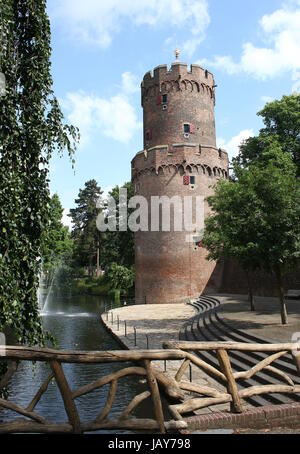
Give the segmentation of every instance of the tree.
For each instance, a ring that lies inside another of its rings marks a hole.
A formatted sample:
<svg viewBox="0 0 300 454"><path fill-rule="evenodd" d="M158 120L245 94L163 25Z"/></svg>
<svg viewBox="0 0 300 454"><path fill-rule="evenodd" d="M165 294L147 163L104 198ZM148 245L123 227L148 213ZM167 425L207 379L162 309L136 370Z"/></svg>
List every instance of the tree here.
<svg viewBox="0 0 300 454"><path fill-rule="evenodd" d="M281 147L274 137L270 137L264 141L265 146L260 158L250 163L247 168L235 163L234 170L237 178L237 182L220 182L216 189L216 194L208 199L213 212L206 222L206 230L204 238L204 244L210 252L209 257L215 259L227 257L235 258L245 267L249 269L261 268L274 274L276 279L281 312L282 323L287 325L287 313L284 298L283 278L287 271L300 262L300 192L299 181L296 176L297 169L290 154L283 152Z"/></svg>
<svg viewBox="0 0 300 454"><path fill-rule="evenodd" d="M77 207L70 210L70 217L72 218L73 226L72 237L75 243L75 260L78 266L88 266L89 277L92 278L94 273L94 268L97 252L100 246L100 233L97 228L96 223L97 217L101 208L96 207L103 192L95 180L90 180L85 183L84 189L80 189L78 197L75 201Z"/></svg>
<svg viewBox="0 0 300 454"><path fill-rule="evenodd" d="M50 201L50 217L49 224L43 232L42 243L42 251L41 255L42 259L42 266L43 272L47 274L48 278L48 286L57 267L62 265L66 266L70 261L73 250L73 241L70 234L69 228L63 225L62 219L64 211L58 195L54 194Z"/></svg>
<svg viewBox="0 0 300 454"><path fill-rule="evenodd" d="M38 279L41 262L41 248L43 232L48 225L50 202L48 172L51 155L57 150L62 153L66 147L72 160L76 142L79 137L77 128L63 124L63 116L52 88L51 66L50 25L46 10L46 0L0 0L0 35L1 39L0 54L0 71L4 74L6 81L5 96L0 97L0 234L0 331L12 328L17 342L33 345L45 343L45 339L39 314L37 300Z"/></svg>
<svg viewBox="0 0 300 454"><path fill-rule="evenodd" d="M112 263L109 267L107 271L107 278L110 283L112 288L117 289L121 291L126 293L129 289L133 287L134 283L135 276L134 275L134 271L116 263Z"/></svg>
<svg viewBox="0 0 300 454"><path fill-rule="evenodd" d="M234 259L240 264L247 274L250 306L252 311L255 311L251 276L254 271L260 267L260 262L257 258L257 246L253 241L256 231L255 219L253 215L254 200L255 200L254 194L242 186L233 182L225 180L221 180L216 187L215 195L208 199L209 204L213 211L213 215L207 218L204 239L204 245L209 251L209 259L216 260Z"/></svg>
<svg viewBox="0 0 300 454"><path fill-rule="evenodd" d="M258 159L261 155L264 149L264 139L270 136L274 136L279 142L284 152L289 152L298 168L297 174L300 176L300 94L296 93L289 96L285 96L280 100L276 100L267 104L258 114L263 120L265 128L261 129L259 136L250 138L241 146L241 152L237 160L241 165L246 165L253 160Z"/></svg>
<svg viewBox="0 0 300 454"><path fill-rule="evenodd" d="M122 187L116 186L110 191L109 196L114 198L116 205L117 230L113 232L108 231L103 235L102 248L102 252L103 262L105 266L108 266L114 262L129 268L134 265L134 233L128 229L125 231L120 231L119 227L122 220L120 217L120 189L127 189L127 205L128 217L132 210L128 208L128 202L134 194L133 186L131 182L127 182Z"/></svg>

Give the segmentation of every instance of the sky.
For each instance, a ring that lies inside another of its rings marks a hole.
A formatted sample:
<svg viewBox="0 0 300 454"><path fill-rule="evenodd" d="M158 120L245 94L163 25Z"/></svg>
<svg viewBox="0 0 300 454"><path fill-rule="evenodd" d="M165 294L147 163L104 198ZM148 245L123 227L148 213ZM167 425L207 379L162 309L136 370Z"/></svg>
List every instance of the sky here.
<svg viewBox="0 0 300 454"><path fill-rule="evenodd" d="M141 105L140 84L145 73L162 64L170 66L175 59L174 52L177 45L180 52L180 60L188 64L196 63L213 72L218 86L216 94L216 113L217 145L225 149L231 158L237 154L239 145L243 140L258 133L263 121L256 114L268 102L300 90L300 0L83 0L48 0L48 12L50 17L52 33L52 73L54 80L54 91L60 102L66 121L80 128L81 140L75 155L75 173L66 154L62 157L53 156L50 168L51 193L58 193L64 209L64 222L69 225L68 210L74 206L74 201L86 181L94 178L106 193L113 187L130 180L131 161L135 154L143 149L143 114Z"/></svg>

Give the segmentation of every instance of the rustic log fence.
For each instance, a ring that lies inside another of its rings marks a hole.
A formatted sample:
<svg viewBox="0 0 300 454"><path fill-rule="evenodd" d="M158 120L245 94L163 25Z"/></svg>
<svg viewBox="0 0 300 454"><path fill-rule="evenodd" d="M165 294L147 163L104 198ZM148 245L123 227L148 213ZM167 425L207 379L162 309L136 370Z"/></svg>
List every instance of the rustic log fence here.
<svg viewBox="0 0 300 454"><path fill-rule="evenodd" d="M182 403L169 406L169 410L176 420L183 420L183 415L189 413L194 412L203 408L221 404L230 403L231 410L236 413L244 413L243 400L253 396L275 393L288 394L300 394L300 384L295 384L288 374L270 364L289 353L292 353L294 360L296 372L300 379L300 346L295 344L288 343L284 344L260 344L225 342L165 342L163 348L180 349L186 353L186 358L174 378L178 382L180 389L194 393L203 397L194 397L187 399ZM212 376L217 380L222 382L225 388L224 392L208 387L182 381L182 378L185 371L191 364L195 365ZM233 373L230 361L229 354L230 351L251 352L263 352L271 355L260 361L254 366L247 370ZM285 384L269 384L257 386L251 386L246 389L238 390L238 381L249 379L264 369L272 371ZM219 364L219 369L216 368L204 361L193 353L202 351L216 351Z"/></svg>
<svg viewBox="0 0 300 454"><path fill-rule="evenodd" d="M11 410L24 418L13 421L0 423L0 433L80 433L104 430L145 430L163 432L187 428L183 416L203 408L226 403L231 405L232 411L239 413L244 412L243 400L254 395L274 393L300 394L300 385L294 383L288 374L271 365L277 359L292 352L294 356L296 371L300 378L300 347L293 344L260 344L180 342L169 342L164 344L164 350L146 350L90 352L64 351L23 347L0 347L0 360L14 364L21 361L37 361L49 363L50 369L49 375L26 408L5 399L0 399L0 407ZM64 374L63 365L68 363L84 364L127 363L125 367L78 389L72 390ZM36 413L35 408L53 380L55 381L61 394L69 422L59 423L51 423L45 418ZM146 389L140 394L136 395L119 416L113 419L109 418L117 394L118 382L129 375L146 378ZM75 400L109 384L109 390L106 401L95 421L81 422ZM237 372L232 371L229 355L230 351L264 352L271 354L248 370ZM285 384L251 386L246 389L239 390L237 381L249 379L264 369L272 370ZM206 372L223 383L225 390L221 391L211 386L202 386L192 381L191 370L192 366ZM137 419L132 416L135 408L151 396L155 419ZM219 364L219 369L198 358L196 351L216 351ZM163 371L155 365L155 361L166 365L167 361L180 361L180 366L174 377ZM174 420L166 421L162 406L161 391L165 393L169 401L168 408ZM190 374L190 381L183 380L185 373Z"/></svg>

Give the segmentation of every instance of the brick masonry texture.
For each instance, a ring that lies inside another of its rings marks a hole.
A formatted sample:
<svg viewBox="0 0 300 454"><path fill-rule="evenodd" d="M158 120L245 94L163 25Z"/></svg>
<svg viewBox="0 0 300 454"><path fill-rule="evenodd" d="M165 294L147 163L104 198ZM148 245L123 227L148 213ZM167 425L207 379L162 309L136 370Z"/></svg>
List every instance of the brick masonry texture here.
<svg viewBox="0 0 300 454"><path fill-rule="evenodd" d="M246 273L238 264L233 261L227 261L224 264L224 269L221 292L232 294L248 294L248 286ZM277 296L277 286L275 276L262 270L258 270L252 274L252 282L254 294L260 296ZM295 268L287 273L284 279L284 285L285 289L300 289L300 268Z"/></svg>
<svg viewBox="0 0 300 454"><path fill-rule="evenodd" d="M258 407L246 411L242 414L234 414L223 412L194 416L187 418L186 419L190 431L195 430L224 429L255 428L255 429L266 428L279 427L284 424L285 427L290 426L292 427L296 424L300 423L300 403L294 403L292 404Z"/></svg>
<svg viewBox="0 0 300 454"><path fill-rule="evenodd" d="M192 65L190 69L184 64L177 62L172 65L170 70L164 65L155 68L154 73L146 73L142 83L142 103L144 114L144 151L137 154L132 162L132 179L135 189L135 195L145 196L150 207L151 196L185 197L192 196L194 205L192 210L195 217L196 196L205 198L214 193L214 186L219 178L228 178L228 156L226 152L216 148L216 137L214 112L215 100L215 82L212 74L197 65ZM138 301L145 301L149 303L179 303L195 297L204 292L217 291L221 288L223 266L206 260L207 251L203 248L186 241L188 231L176 232L171 222L171 232L136 232L135 240L136 297ZM195 187L183 184L184 175L195 176ZM184 133L184 124L190 124L191 132L187 138ZM197 235L203 227L202 222L191 233ZM204 216L209 214L209 206L205 201ZM161 95L167 95L166 109L162 101ZM175 209L171 204L171 220ZM149 225L151 225L151 214L149 214Z"/></svg>
<svg viewBox="0 0 300 454"><path fill-rule="evenodd" d="M212 74L204 71L202 68L196 65L192 65L190 73L186 64L176 63L171 66L170 72L165 65L155 68L153 78L149 72L145 76L142 85L142 103L144 115L144 147L175 143L190 139L184 139L183 132L183 123L194 124L195 130L191 137L195 143L216 147L216 138L214 108L215 102L215 82ZM167 95L166 109L164 109L164 103L158 101L158 96ZM150 129L152 132L152 140L147 142L146 133Z"/></svg>

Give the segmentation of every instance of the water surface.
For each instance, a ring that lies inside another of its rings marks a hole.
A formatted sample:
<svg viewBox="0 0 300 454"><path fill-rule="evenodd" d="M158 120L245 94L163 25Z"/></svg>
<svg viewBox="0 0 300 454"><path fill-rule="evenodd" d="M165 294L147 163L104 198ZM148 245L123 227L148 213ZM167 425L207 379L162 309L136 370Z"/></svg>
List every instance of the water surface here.
<svg viewBox="0 0 300 454"><path fill-rule="evenodd" d="M48 312L43 315L43 322L45 329L51 332L56 338L59 345L59 349L88 351L103 350L122 350L119 345L104 328L100 321L100 316L104 311L104 306L107 302L103 298L90 296L53 297L51 302L48 306ZM36 363L35 367L29 362L22 362L19 367L11 382L9 400L26 407L34 396L40 386L50 374L50 367L45 363ZM63 364L65 374L72 391L116 370L122 369L125 363L113 364L89 365ZM36 408L36 412L52 422L67 422L64 406L57 385L52 382ZM76 400L77 407L82 421L89 421L96 418L105 404L109 386L104 387ZM140 376L120 379L116 399L110 417L118 416L135 395L145 390L145 384L140 383ZM153 418L151 400L149 399L136 410L135 417ZM7 421L19 416L8 410L0 410L0 420Z"/></svg>

